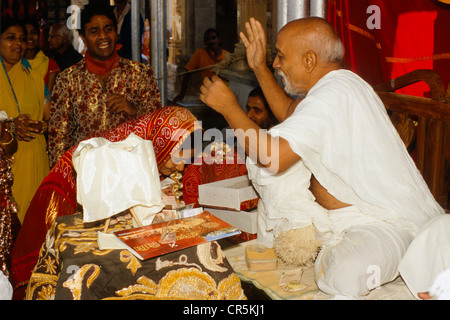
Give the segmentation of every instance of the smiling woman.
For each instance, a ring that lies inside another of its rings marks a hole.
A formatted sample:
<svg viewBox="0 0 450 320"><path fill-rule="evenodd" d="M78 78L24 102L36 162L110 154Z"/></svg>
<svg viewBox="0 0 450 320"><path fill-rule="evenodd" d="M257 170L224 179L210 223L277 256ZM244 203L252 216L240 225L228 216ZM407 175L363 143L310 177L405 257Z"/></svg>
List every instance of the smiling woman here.
<svg viewBox="0 0 450 320"><path fill-rule="evenodd" d="M3 32L1 37L2 43L1 48L0 46L3 63L8 73L14 65L18 63L22 59L25 49L25 45L26 37L24 29L22 25L16 24L18 25L12 25Z"/></svg>
<svg viewBox="0 0 450 320"><path fill-rule="evenodd" d="M14 175L13 194L18 205L18 217L22 221L33 195L44 178L49 171L48 158L46 151L46 142L43 134L46 127L44 120L44 80L30 65L23 57L26 47L26 28L18 21L6 18L1 20L0 55L1 64L0 69L0 96L2 100L0 111L5 111L8 116L12 131L17 136L18 147L12 169Z"/></svg>
<svg viewBox="0 0 450 320"><path fill-rule="evenodd" d="M60 71L60 69L56 61L46 56L39 46L40 34L40 27L38 21L34 19L30 19L25 21L25 25L27 33L26 44L26 48L24 58L29 61L33 69L41 74L48 89L49 93L51 93L54 84L57 76Z"/></svg>

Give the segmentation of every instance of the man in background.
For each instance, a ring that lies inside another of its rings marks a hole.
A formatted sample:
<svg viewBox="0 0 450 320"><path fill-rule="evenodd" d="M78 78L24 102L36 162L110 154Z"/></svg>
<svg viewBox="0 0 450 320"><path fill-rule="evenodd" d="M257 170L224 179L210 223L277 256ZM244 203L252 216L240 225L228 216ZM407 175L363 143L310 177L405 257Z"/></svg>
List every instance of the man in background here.
<svg viewBox="0 0 450 320"><path fill-rule="evenodd" d="M51 26L48 37L49 47L51 51L51 56L57 63L60 68L61 72L80 61L84 58L79 52L75 50L72 43L73 39L73 35L64 22L57 22Z"/></svg>

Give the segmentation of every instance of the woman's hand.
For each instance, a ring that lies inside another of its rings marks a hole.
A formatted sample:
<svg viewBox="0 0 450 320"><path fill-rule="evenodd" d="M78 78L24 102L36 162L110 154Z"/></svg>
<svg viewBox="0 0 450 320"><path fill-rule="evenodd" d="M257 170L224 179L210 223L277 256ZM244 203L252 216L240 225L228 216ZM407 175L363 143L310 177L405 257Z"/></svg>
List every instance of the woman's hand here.
<svg viewBox="0 0 450 320"><path fill-rule="evenodd" d="M6 122L0 121L0 147L5 151L8 156L12 156L17 150L17 141L15 137L13 132L11 132L11 129L8 129L8 125Z"/></svg>
<svg viewBox="0 0 450 320"><path fill-rule="evenodd" d="M15 128L15 132L17 136L17 139L22 141L26 141L28 142L34 139L35 139L35 134L39 134L40 132L39 125L40 127L40 121L34 120L32 120L30 115L28 114L24 114L15 118L13 121Z"/></svg>

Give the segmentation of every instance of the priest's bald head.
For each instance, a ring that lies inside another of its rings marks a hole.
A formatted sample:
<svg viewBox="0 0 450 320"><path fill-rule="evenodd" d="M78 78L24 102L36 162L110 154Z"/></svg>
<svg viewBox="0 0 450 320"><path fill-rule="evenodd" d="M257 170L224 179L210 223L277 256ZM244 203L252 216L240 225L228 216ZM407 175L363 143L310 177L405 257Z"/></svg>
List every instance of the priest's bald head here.
<svg viewBox="0 0 450 320"><path fill-rule="evenodd" d="M274 61L273 66L283 78L286 92L293 95L304 95L314 86L317 81L330 71L342 68L344 59L344 47L337 33L331 24L324 19L316 17L308 17L290 22L281 29L278 35L276 45L277 55Z"/></svg>

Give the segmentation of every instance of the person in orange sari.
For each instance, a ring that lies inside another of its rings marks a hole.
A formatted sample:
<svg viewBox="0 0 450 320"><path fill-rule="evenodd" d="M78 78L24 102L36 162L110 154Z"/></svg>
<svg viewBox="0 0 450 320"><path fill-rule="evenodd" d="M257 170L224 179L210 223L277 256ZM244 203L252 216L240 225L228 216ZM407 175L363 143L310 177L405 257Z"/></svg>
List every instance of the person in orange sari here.
<svg viewBox="0 0 450 320"><path fill-rule="evenodd" d="M37 261L41 247L45 240L46 234L58 216L75 214L79 210L76 198L76 172L72 163L72 156L78 144L69 149L60 159L40 186L30 206L29 211L34 213L27 215L18 236L11 255L11 280L14 290L14 299L22 299L32 271ZM195 117L186 109L179 107L167 107L158 109L139 118L122 124L115 128L97 136L107 138L111 142L123 141L132 133L144 139L152 141L161 177L167 176L176 170L183 171L184 163L173 162L171 156L189 136L194 131L200 129Z"/></svg>

